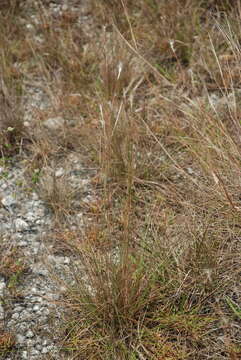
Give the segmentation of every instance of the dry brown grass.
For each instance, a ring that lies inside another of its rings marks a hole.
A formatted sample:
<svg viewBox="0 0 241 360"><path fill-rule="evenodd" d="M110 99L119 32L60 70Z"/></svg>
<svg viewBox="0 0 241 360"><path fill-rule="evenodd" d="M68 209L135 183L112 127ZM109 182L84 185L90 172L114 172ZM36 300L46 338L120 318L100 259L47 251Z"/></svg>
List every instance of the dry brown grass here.
<svg viewBox="0 0 241 360"><path fill-rule="evenodd" d="M77 284L68 287L64 303L66 310L65 328L61 335L62 348L76 359L173 359L238 359L240 355L240 306L239 263L241 227L240 220L241 205L240 196L240 145L241 141L240 114L240 3L223 1L123 1L92 1L92 11L98 30L86 35L75 26L76 18L70 11L62 15L56 22L42 6L39 15L40 21L38 30L47 41L37 43L30 39L23 49L31 61L26 63L28 78L41 76L51 104L47 110L35 112L39 130L30 134L31 144L28 149L29 172L45 167L35 184L53 212L65 214L71 210L71 193L65 183L57 183L51 173L59 162L65 159L70 152L85 154L86 165L97 167L98 173L92 182L96 189L96 200L85 205L84 210L91 220L85 230L85 234L66 230L67 224L58 225L58 245L80 259L81 266L72 269ZM45 132L43 124L47 118L60 115L67 119L65 126L55 135ZM53 181L41 182L41 177L48 170Z"/></svg>
<svg viewBox="0 0 241 360"><path fill-rule="evenodd" d="M18 2L17 0L15 1L11 1L11 6L6 6L6 10L3 3L0 9L0 29L1 33L0 38L0 45L1 49L0 54L0 75L1 79L0 84L0 106L1 110L0 117L0 149L2 157L14 154L17 152L21 151L22 142L23 136L24 138L22 99L22 75L19 69L17 62L22 55L20 42L23 42L23 34L19 25L15 20L15 12L17 12ZM15 41L16 34L17 36Z"/></svg>
<svg viewBox="0 0 241 360"><path fill-rule="evenodd" d="M0 236L0 277L4 279L6 285L6 289L4 291L4 296L0 298L0 304L4 309L4 313L5 319L0 319L0 358L3 359L7 358L9 356L14 356L16 353L16 344L15 335L10 329L6 329L5 322L9 309L11 305L12 298L19 296L18 286L21 282L21 280L24 275L28 270L28 268L23 258L23 254L15 247L11 245L9 240Z"/></svg>
<svg viewBox="0 0 241 360"><path fill-rule="evenodd" d="M0 356L3 358L10 354L13 349L15 345L15 339L13 335L5 331L0 327Z"/></svg>

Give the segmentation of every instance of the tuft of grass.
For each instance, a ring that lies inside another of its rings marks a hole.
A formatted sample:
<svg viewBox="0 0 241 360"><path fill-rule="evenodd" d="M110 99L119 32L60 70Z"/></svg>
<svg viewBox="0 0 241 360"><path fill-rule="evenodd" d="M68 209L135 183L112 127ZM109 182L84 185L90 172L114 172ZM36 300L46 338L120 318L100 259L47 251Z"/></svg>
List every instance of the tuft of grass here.
<svg viewBox="0 0 241 360"><path fill-rule="evenodd" d="M0 354L2 358L4 358L11 353L15 346L15 339L13 335L7 332L2 329L0 329Z"/></svg>
<svg viewBox="0 0 241 360"><path fill-rule="evenodd" d="M0 20L0 29L1 33L0 38L0 45L1 49L0 54L0 74L1 78L0 87L0 105L1 109L0 118L0 147L1 157L11 156L21 151L22 145L22 140L24 136L23 115L23 98L22 75L18 63L19 39L14 39L14 37L17 33L20 39L23 34L21 27L16 19L19 5L19 1L15 0L1 5Z"/></svg>
<svg viewBox="0 0 241 360"><path fill-rule="evenodd" d="M46 203L53 212L57 219L67 215L71 213L72 203L73 198L74 200L74 191L70 188L70 184L68 184L67 177L57 178L53 169L45 168L41 173L37 190L41 197Z"/></svg>
<svg viewBox="0 0 241 360"><path fill-rule="evenodd" d="M100 176L98 180L102 202L89 207L98 224L87 230L85 244L76 248L82 267L72 267L76 282L73 286L67 286L65 305L67 309L63 337L62 349L79 359L158 359L163 358L178 359L227 358L233 346L221 346L217 341L217 335L224 332L220 312L231 321L232 314L225 309L226 296L238 281L238 260L240 229L239 183L240 179L240 148L237 134L240 130L239 114L234 110L238 101L236 78L219 60L227 51L234 54L233 60L238 62L239 55L234 38L222 30L224 25L215 27L220 48L216 48L210 28L211 18L204 2L192 2L191 21L187 22L188 2L182 4L180 19L174 16L172 5L149 2L142 2L137 6L122 1L123 15L112 27L120 26L118 30L113 32L114 45L106 40L105 47L112 46L112 51L107 51L100 69L101 80L98 84L100 125L96 129L100 135L99 155ZM145 24L160 40L160 35L155 27L159 23L154 17L161 8L165 24L160 25L160 31L172 30L168 41L172 55L164 54L160 61L165 71L158 75L153 67L158 48L154 41L152 53L146 45L147 38L140 42L140 36L148 36L149 32L139 32L146 18L140 16L142 10L148 8L152 17L152 26ZM219 101L213 102L207 75L211 76L222 102L228 96L235 100L224 109ZM210 50L208 61L202 47L195 53L200 40ZM184 18L186 27L180 39L178 28L183 29ZM163 76L170 72L170 66L172 75L163 83ZM201 25L210 31L210 37L201 29ZM227 338L236 337L235 332L226 334ZM225 18L228 27L236 26L235 20L232 25ZM196 31L197 40L193 42L193 35ZM212 62L216 63L211 68L206 67ZM139 12L138 22L135 11ZM229 89L231 81L234 88ZM137 70L139 64L142 73Z"/></svg>
<svg viewBox="0 0 241 360"><path fill-rule="evenodd" d="M2 81L2 86L0 90L1 117L0 136L0 149L2 157L7 157L20 151L22 145L22 141L24 134L24 129L21 111L21 96L17 98L15 94L9 93L4 83ZM18 109L18 112L15 111Z"/></svg>

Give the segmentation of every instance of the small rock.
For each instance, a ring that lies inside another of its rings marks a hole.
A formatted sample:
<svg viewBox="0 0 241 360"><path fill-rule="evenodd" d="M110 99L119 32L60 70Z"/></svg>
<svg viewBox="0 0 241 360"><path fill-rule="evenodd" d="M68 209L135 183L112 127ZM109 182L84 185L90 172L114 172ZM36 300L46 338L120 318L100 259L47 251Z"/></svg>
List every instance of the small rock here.
<svg viewBox="0 0 241 360"><path fill-rule="evenodd" d="M19 313L23 311L23 307L21 306L17 306L14 308L14 312Z"/></svg>
<svg viewBox="0 0 241 360"><path fill-rule="evenodd" d="M4 320L4 309L2 305L1 304L0 302L0 320Z"/></svg>
<svg viewBox="0 0 241 360"><path fill-rule="evenodd" d="M22 359L26 360L25 359L27 360L28 358L29 360L28 353L27 351L23 351L22 354Z"/></svg>
<svg viewBox="0 0 241 360"><path fill-rule="evenodd" d="M5 183L3 183L2 185L1 183L1 188L2 190L6 190L8 187L9 186Z"/></svg>
<svg viewBox="0 0 241 360"><path fill-rule="evenodd" d="M37 219L37 218L36 214L32 212L28 212L25 217L28 221L33 222Z"/></svg>
<svg viewBox="0 0 241 360"><path fill-rule="evenodd" d="M57 117L53 118L50 118L44 121L44 123L43 123L45 127L46 127L50 130L58 130L65 124L65 120L61 117Z"/></svg>
<svg viewBox="0 0 241 360"><path fill-rule="evenodd" d="M20 247L24 247L28 245L27 241L23 241L25 240L21 241L18 243L19 248Z"/></svg>
<svg viewBox="0 0 241 360"><path fill-rule="evenodd" d="M3 297L4 293L4 290L6 287L5 281L2 279L0 279L0 297Z"/></svg>
<svg viewBox="0 0 241 360"><path fill-rule="evenodd" d="M35 341L36 344L40 344L42 347L42 338L40 336L36 336Z"/></svg>
<svg viewBox="0 0 241 360"><path fill-rule="evenodd" d="M56 170L55 175L57 178L63 176L65 172L66 171L62 168L60 168Z"/></svg>
<svg viewBox="0 0 241 360"><path fill-rule="evenodd" d="M26 26L27 30L33 32L34 30L34 26L31 24L30 23L26 24Z"/></svg>
<svg viewBox="0 0 241 360"><path fill-rule="evenodd" d="M42 314L48 316L50 312L48 308L44 308L42 311Z"/></svg>
<svg viewBox="0 0 241 360"><path fill-rule="evenodd" d="M13 314L12 317L13 320L17 320L19 317L19 312L18 314L17 312Z"/></svg>
<svg viewBox="0 0 241 360"><path fill-rule="evenodd" d="M8 208L9 206L10 208L16 206L17 202L15 198L13 196L9 195L10 196L3 197L1 200L2 205Z"/></svg>
<svg viewBox="0 0 241 360"><path fill-rule="evenodd" d="M43 348L41 344L39 343L35 346L38 351L42 351L42 347Z"/></svg>
<svg viewBox="0 0 241 360"><path fill-rule="evenodd" d="M42 219L37 219L36 221L36 225L42 225L45 221Z"/></svg>
<svg viewBox="0 0 241 360"><path fill-rule="evenodd" d="M41 306L39 304L35 304L32 309L33 311L34 312L39 311Z"/></svg>
<svg viewBox="0 0 241 360"><path fill-rule="evenodd" d="M37 302L42 303L43 301L42 297L40 296L34 296L33 299L36 303Z"/></svg>
<svg viewBox="0 0 241 360"><path fill-rule="evenodd" d="M63 4L62 7L62 11L67 11L68 9L68 5L67 4Z"/></svg>
<svg viewBox="0 0 241 360"><path fill-rule="evenodd" d="M30 338L34 337L34 333L30 330L28 330L26 334L27 339L28 338Z"/></svg>
<svg viewBox="0 0 241 360"><path fill-rule="evenodd" d="M16 342L19 344L24 344L25 340L25 337L23 336L24 335L18 334L16 336Z"/></svg>
<svg viewBox="0 0 241 360"><path fill-rule="evenodd" d="M42 350L42 354L47 354L49 351L48 347L43 347Z"/></svg>
<svg viewBox="0 0 241 360"><path fill-rule="evenodd" d="M67 291L67 287L63 286L60 286L59 290L60 292L65 293Z"/></svg>
<svg viewBox="0 0 241 360"><path fill-rule="evenodd" d="M42 343L43 345L44 346L50 345L49 344L49 340L48 339L44 339Z"/></svg>
<svg viewBox="0 0 241 360"><path fill-rule="evenodd" d="M14 222L16 230L17 231L24 231L29 229L29 226L27 222L20 218L17 218Z"/></svg>
<svg viewBox="0 0 241 360"><path fill-rule="evenodd" d="M24 127L28 127L26 128L30 127L30 123L28 121L24 121L23 123Z"/></svg>
<svg viewBox="0 0 241 360"><path fill-rule="evenodd" d="M190 166L189 168L188 166L187 171L190 175L194 174L194 172L192 168Z"/></svg>
<svg viewBox="0 0 241 360"><path fill-rule="evenodd" d="M36 255L39 251L40 244L38 243L32 243L32 247L33 253L34 254Z"/></svg>
<svg viewBox="0 0 241 360"><path fill-rule="evenodd" d="M32 199L36 201L40 200L39 199L39 197L37 193L33 193L32 195Z"/></svg>
<svg viewBox="0 0 241 360"><path fill-rule="evenodd" d="M70 264L70 258L68 257L64 257L63 263L66 265Z"/></svg>

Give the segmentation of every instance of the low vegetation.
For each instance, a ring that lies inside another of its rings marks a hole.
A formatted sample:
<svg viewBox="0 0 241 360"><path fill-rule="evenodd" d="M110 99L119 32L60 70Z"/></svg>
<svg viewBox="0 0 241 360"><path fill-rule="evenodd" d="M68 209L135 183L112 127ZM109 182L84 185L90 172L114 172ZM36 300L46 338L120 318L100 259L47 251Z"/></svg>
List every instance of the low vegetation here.
<svg viewBox="0 0 241 360"><path fill-rule="evenodd" d="M21 12L21 6L13 11L2 11L0 16L19 27L18 36L13 38L3 27L0 40L4 45L1 55L1 68L6 65L4 85L14 82L10 87L14 95L5 92L10 109L14 100L27 95L22 83L41 80L51 106L34 112L35 127L25 126L22 115L10 119L2 132L0 140L2 156L13 156L21 148L20 154L26 160L26 175L32 187L41 195L55 215L59 246L71 252L81 265L73 264L74 285L66 284L67 290L62 304L66 310L66 316L59 332L61 347L72 359L123 360L239 359L241 354L240 339L240 302L241 174L241 70L240 25L241 7L239 1L213 0L176 0L170 1L146 0L96 1L92 0L87 14L91 19L88 29L84 21L78 26L77 15L70 8L55 20L44 3L38 1L36 33L41 34L41 41L21 35L23 30L17 19ZM67 182L58 180L51 172L68 157L70 153L80 154L86 167L97 170L90 180L96 195L87 203L79 203L89 220L84 228L74 231L68 229L68 215L76 212L72 204L75 194L71 192ZM47 131L44 125L46 119L59 116L68 120L57 132ZM48 177L52 177L51 185L40 180ZM15 152L6 151L14 146Z"/></svg>

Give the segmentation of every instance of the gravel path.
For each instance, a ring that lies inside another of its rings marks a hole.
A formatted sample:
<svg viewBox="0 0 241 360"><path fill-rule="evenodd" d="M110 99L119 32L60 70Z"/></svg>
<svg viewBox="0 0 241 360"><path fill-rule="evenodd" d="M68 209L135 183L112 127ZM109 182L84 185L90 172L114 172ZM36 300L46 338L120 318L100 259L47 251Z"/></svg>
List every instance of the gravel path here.
<svg viewBox="0 0 241 360"><path fill-rule="evenodd" d="M39 359L43 355L50 353L57 360L57 349L51 339L52 328L58 326L58 322L61 317L61 311L58 301L61 296L61 291L66 289L60 287L58 282L54 280L52 269L59 274L65 282L73 281L70 276L71 272L69 266L72 260L67 256L53 254L53 243L46 241L53 225L53 217L48 209L35 192L30 192L22 186L19 189L19 183L25 184L24 171L24 164L14 162L8 169L7 179L3 178L0 180L1 202L2 206L0 210L0 227L2 244L6 244L5 257L12 256L12 249L15 249L16 262L12 263L17 264L19 260L24 261L24 266L19 279L12 278L12 286L8 276L0 276L0 296L3 305L0 304L0 322L6 330L15 335L17 347L14 359ZM76 221L81 217L82 213L77 213ZM76 226L73 218L73 229Z"/></svg>

